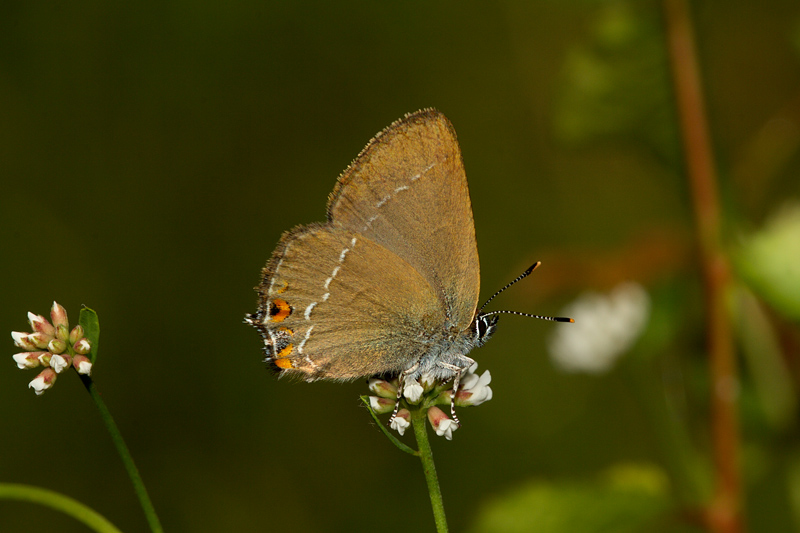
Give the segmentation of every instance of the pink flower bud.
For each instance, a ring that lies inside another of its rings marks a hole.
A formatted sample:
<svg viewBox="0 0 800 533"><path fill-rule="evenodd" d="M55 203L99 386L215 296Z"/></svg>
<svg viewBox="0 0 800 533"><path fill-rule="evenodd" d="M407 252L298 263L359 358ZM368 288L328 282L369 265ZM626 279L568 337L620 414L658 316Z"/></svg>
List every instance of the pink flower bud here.
<svg viewBox="0 0 800 533"><path fill-rule="evenodd" d="M26 352L22 353L14 354L13 359L17 363L19 369L34 368L40 366L41 362L39 360L39 356L44 352Z"/></svg>
<svg viewBox="0 0 800 533"><path fill-rule="evenodd" d="M46 368L32 381L29 384L29 388L33 388L37 396L42 394L43 392L52 387L56 379L56 372L51 368Z"/></svg>
<svg viewBox="0 0 800 533"><path fill-rule="evenodd" d="M31 334L24 332L20 332L12 331L11 334L13 339L16 346L30 351L36 350L37 346L31 338Z"/></svg>
<svg viewBox="0 0 800 533"><path fill-rule="evenodd" d="M369 379L368 386L370 391L380 397L384 398L397 399L397 387L387 381L376 378Z"/></svg>
<svg viewBox="0 0 800 533"><path fill-rule="evenodd" d="M38 359L42 366L48 367L50 366L50 362L52 355L50 352L37 352L41 354L38 358Z"/></svg>
<svg viewBox="0 0 800 533"><path fill-rule="evenodd" d="M375 396L369 396L370 406L376 414L382 414L394 411L396 400L387 398L383 398Z"/></svg>
<svg viewBox="0 0 800 533"><path fill-rule="evenodd" d="M54 339L49 342L47 347L50 352L54 354L58 354L63 353L66 349L66 343L62 340L58 339Z"/></svg>
<svg viewBox="0 0 800 533"><path fill-rule="evenodd" d="M70 332L66 325L60 324L56 329L56 338L64 342L68 341Z"/></svg>
<svg viewBox="0 0 800 533"><path fill-rule="evenodd" d="M77 370L79 374L87 375L91 375L92 367L93 366L89 358L84 355L76 355L73 359L72 363L73 367Z"/></svg>
<svg viewBox="0 0 800 533"><path fill-rule="evenodd" d="M67 313L64 307L54 301L51 310L51 315L52 323L56 328L60 325L68 326L68 320Z"/></svg>
<svg viewBox="0 0 800 533"><path fill-rule="evenodd" d="M69 338L69 343L72 344L76 343L80 339L84 336L84 329L81 325L77 325L70 331Z"/></svg>
<svg viewBox="0 0 800 533"><path fill-rule="evenodd" d="M91 350L91 344L89 340L85 338L81 338L74 344L73 348L76 353L83 355L88 354Z"/></svg>
<svg viewBox="0 0 800 533"><path fill-rule="evenodd" d="M27 338L40 350L44 350L48 348L49 341L53 338L40 332L33 332L35 333L28 334Z"/></svg>
<svg viewBox="0 0 800 533"><path fill-rule="evenodd" d="M55 332L54 326L42 316L34 314L29 311L28 316L29 322L33 330L37 332L40 332L48 336L54 336Z"/></svg>

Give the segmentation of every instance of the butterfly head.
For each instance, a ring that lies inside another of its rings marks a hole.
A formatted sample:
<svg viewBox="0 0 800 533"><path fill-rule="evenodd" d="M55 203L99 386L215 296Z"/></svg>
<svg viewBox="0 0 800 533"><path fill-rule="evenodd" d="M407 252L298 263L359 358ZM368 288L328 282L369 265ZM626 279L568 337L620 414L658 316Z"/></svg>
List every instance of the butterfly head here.
<svg viewBox="0 0 800 533"><path fill-rule="evenodd" d="M498 315L477 314L474 324L474 343L477 348L481 346L490 339L496 328L496 325L499 319Z"/></svg>

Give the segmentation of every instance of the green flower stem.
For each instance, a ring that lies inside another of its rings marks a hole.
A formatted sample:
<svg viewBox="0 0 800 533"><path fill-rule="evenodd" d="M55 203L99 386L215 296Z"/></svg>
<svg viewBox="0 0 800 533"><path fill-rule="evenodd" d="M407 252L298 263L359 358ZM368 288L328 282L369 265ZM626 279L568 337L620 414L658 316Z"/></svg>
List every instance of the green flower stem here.
<svg viewBox="0 0 800 533"><path fill-rule="evenodd" d="M447 532L448 530L441 492L430 445L427 433L427 409L416 409L411 412L411 421L413 426L418 447L417 454L421 460L429 491L437 532L440 533Z"/></svg>
<svg viewBox="0 0 800 533"><path fill-rule="evenodd" d="M111 414L94 385L93 381L89 376L81 375L81 380L97 406L103 421L122 460L126 470L134 486L135 491L147 520L153 533L162 533L163 529L161 525L138 470L119 430Z"/></svg>
<svg viewBox="0 0 800 533"><path fill-rule="evenodd" d="M80 502L57 492L29 485L6 483L0 483L0 499L23 501L39 504L67 514L98 533L121 533L121 531L100 514ZM32 518L31 523L33 529L36 519Z"/></svg>

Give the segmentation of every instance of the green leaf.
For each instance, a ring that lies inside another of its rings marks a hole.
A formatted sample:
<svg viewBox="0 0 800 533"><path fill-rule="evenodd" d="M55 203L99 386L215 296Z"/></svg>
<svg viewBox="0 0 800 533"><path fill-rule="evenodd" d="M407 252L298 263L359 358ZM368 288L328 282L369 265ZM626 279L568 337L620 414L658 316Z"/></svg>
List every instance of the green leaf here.
<svg viewBox="0 0 800 533"><path fill-rule="evenodd" d="M418 455L418 452L403 443L392 434L389 431L377 416L371 407L369 397L365 395L360 396L360 398L363 402L378 426L392 443L401 450L412 455Z"/></svg>
<svg viewBox="0 0 800 533"><path fill-rule="evenodd" d="M84 307L80 312L79 323L84 329L84 334L91 344L91 349L88 356L92 364L95 365L98 353L100 332L99 320L96 312L88 307Z"/></svg>

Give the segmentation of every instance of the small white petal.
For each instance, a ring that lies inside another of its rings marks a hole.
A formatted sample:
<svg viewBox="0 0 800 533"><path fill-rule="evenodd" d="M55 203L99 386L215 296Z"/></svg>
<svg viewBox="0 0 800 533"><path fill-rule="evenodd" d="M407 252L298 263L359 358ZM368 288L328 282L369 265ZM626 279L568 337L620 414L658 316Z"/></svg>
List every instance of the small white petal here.
<svg viewBox="0 0 800 533"><path fill-rule="evenodd" d="M50 365L56 373L60 373L70 365L67 359L60 355L56 354L51 357L50 361Z"/></svg>
<svg viewBox="0 0 800 533"><path fill-rule="evenodd" d="M34 368L40 365L37 359L29 360L30 351L25 353L20 353L13 355L13 359L17 364L19 369Z"/></svg>
<svg viewBox="0 0 800 533"><path fill-rule="evenodd" d="M443 419L435 429L437 436L444 436L448 440L452 440L452 435L454 431L458 429L458 425L451 419Z"/></svg>
<svg viewBox="0 0 800 533"><path fill-rule="evenodd" d="M369 396L370 404L371 409L376 412L382 409L382 407L379 402L379 398L375 396Z"/></svg>
<svg viewBox="0 0 800 533"><path fill-rule="evenodd" d="M469 390L475 387L478 383L480 378L477 374L470 372L465 374L460 381L459 390Z"/></svg>
<svg viewBox="0 0 800 533"><path fill-rule="evenodd" d="M81 361L78 366L78 370L77 368L79 374L87 375L91 375L92 368L93 366L91 362L87 361Z"/></svg>
<svg viewBox="0 0 800 533"><path fill-rule="evenodd" d="M406 383L403 390L403 395L412 403L418 402L422 395L424 391L423 387L416 381L412 381Z"/></svg>
<svg viewBox="0 0 800 533"><path fill-rule="evenodd" d="M33 388L37 396L42 394L43 392L52 387L52 382L47 383L42 376L37 376L34 380L29 383L29 388Z"/></svg>
<svg viewBox="0 0 800 533"><path fill-rule="evenodd" d="M18 347L27 348L34 345L30 340L29 342L28 338L29 334L25 332L12 331L11 334L15 344Z"/></svg>
<svg viewBox="0 0 800 533"><path fill-rule="evenodd" d="M392 421L390 427L398 432L401 436L404 435L405 430L410 426L410 422L404 418L397 415Z"/></svg>

